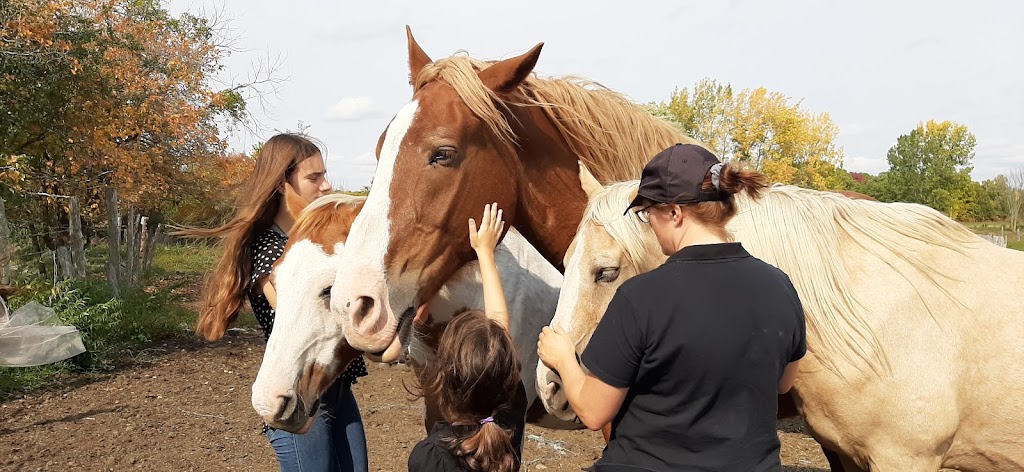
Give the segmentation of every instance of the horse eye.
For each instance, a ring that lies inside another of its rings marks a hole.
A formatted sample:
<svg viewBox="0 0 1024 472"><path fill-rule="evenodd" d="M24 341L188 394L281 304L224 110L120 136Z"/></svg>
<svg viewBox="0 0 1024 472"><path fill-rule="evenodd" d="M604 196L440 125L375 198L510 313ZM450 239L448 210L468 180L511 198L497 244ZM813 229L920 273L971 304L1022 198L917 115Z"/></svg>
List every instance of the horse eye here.
<svg viewBox="0 0 1024 472"><path fill-rule="evenodd" d="M323 289L320 293L320 298L325 299L329 299L331 295L332 286L327 286L327 287Z"/></svg>
<svg viewBox="0 0 1024 472"><path fill-rule="evenodd" d="M614 267L612 268L603 268L597 271L595 278L595 282L600 282L609 283L614 281L618 278L619 274L619 268Z"/></svg>
<svg viewBox="0 0 1024 472"><path fill-rule="evenodd" d="M429 164L446 164L453 160L457 155L457 151L454 147L446 146L440 146L435 152L433 156L429 159Z"/></svg>

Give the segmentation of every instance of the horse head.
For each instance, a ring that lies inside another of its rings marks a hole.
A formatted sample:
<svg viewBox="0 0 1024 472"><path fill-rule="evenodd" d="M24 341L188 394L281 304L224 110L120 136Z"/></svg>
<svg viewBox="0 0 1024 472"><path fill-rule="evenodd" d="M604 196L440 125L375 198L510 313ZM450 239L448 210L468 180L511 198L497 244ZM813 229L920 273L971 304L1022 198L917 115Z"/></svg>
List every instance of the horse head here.
<svg viewBox="0 0 1024 472"><path fill-rule="evenodd" d="M331 289L352 220L363 205L364 198L340 194L329 194L308 205L286 185L285 204L296 220L283 253L274 266L272 275L277 297L274 324L257 377L252 387L252 405L269 426L293 432L304 432L310 425L321 395L360 353L346 343L342 326L330 310Z"/></svg>
<svg viewBox="0 0 1024 472"><path fill-rule="evenodd" d="M636 181L616 183L605 188L591 175L586 167L580 164L580 174L584 190L588 193L589 202L578 231L566 255L564 278L555 314L550 325L568 334L575 344L578 353L582 353L617 289L629 278L652 269L664 261L664 257L648 250L652 243L657 248L657 242L650 227L639 222L631 212L623 216L623 211L635 195L638 187ZM562 420L575 421L577 416L570 408L558 373L539 362L536 373L539 395L547 411Z"/></svg>

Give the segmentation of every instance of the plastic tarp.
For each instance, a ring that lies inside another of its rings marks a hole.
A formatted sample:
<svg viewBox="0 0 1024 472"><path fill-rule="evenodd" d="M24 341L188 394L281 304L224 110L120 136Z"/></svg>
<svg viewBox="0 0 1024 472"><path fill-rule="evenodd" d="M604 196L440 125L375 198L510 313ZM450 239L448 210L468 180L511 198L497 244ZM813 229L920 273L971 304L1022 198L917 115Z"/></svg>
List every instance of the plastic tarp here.
<svg viewBox="0 0 1024 472"><path fill-rule="evenodd" d="M54 310L32 301L8 316L7 304L0 297L0 367L27 367L48 364L71 358L86 351L79 332L75 327L55 325L60 322Z"/></svg>

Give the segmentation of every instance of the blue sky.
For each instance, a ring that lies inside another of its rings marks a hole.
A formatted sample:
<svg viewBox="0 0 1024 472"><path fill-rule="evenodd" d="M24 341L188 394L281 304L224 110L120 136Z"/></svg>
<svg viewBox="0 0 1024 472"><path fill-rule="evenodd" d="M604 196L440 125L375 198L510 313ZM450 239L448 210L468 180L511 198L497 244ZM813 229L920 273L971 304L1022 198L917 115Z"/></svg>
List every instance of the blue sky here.
<svg viewBox="0 0 1024 472"><path fill-rule="evenodd" d="M838 144L844 148L846 170L876 173L888 168L884 157L897 138L927 119L954 120L967 125L978 139L973 177L981 181L1024 165L1024 1L872 1L850 2L792 1L543 1L491 2L458 0L349 2L316 0L273 2L262 0L172 0L166 3L171 12L216 13L229 20L235 50L226 60L222 81L244 81L257 64L278 63L277 76L284 79L273 94L249 104L260 124L255 133L235 132L229 139L240 151L280 130L296 130L301 119L310 134L327 144L329 176L335 186L356 190L369 182L376 164L372 153L378 137L392 116L410 97L404 24L409 24L424 50L435 59L463 50L483 60L515 56L542 41L546 43L536 70L541 76L581 75L643 102L666 100L676 87L690 87L705 76L739 89L762 86L787 95L811 112L828 112L841 129Z"/></svg>

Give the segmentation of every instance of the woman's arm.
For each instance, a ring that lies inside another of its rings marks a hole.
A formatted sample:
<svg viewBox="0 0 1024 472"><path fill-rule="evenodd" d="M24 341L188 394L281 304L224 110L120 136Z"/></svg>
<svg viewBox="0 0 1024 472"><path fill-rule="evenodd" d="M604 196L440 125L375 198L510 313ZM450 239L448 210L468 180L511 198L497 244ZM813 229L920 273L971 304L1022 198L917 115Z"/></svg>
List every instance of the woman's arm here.
<svg viewBox="0 0 1024 472"><path fill-rule="evenodd" d="M796 360L798 361L791 362L786 366L781 380L779 384L778 391L780 395L788 393L795 381L799 368L800 359Z"/></svg>
<svg viewBox="0 0 1024 472"><path fill-rule="evenodd" d="M265 276L257 281L256 288L256 293L263 293L272 308L276 311L276 291L270 279L270 276Z"/></svg>
<svg viewBox="0 0 1024 472"><path fill-rule="evenodd" d="M469 219L470 241L478 257L484 293L485 315L498 323L507 330L509 329L509 318L507 306L496 264L494 253L496 246L504 228L504 223L501 218L502 212L495 203L485 206L479 229L473 219Z"/></svg>
<svg viewBox="0 0 1024 472"><path fill-rule="evenodd" d="M550 327L544 327L538 343L538 352L541 359L548 367L557 371L562 381L562 386L568 401L573 410L588 429L599 430L612 421L620 409L628 392L628 388L620 388L609 385L592 374L585 373L576 361L574 345L566 335Z"/></svg>

